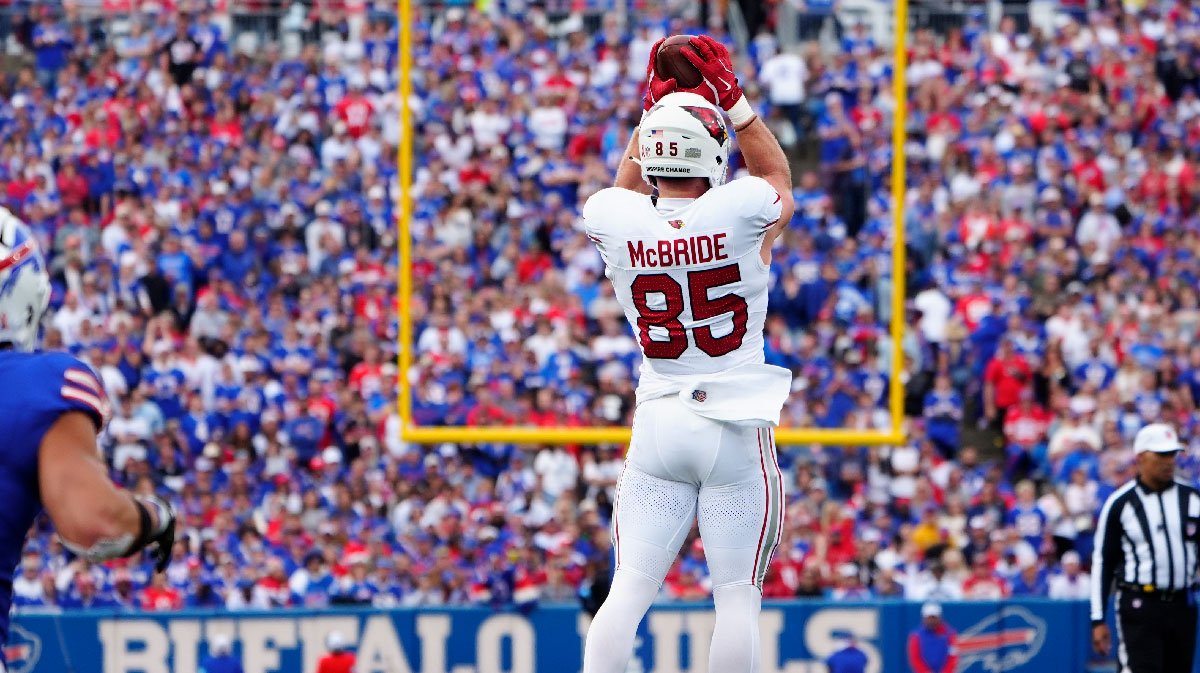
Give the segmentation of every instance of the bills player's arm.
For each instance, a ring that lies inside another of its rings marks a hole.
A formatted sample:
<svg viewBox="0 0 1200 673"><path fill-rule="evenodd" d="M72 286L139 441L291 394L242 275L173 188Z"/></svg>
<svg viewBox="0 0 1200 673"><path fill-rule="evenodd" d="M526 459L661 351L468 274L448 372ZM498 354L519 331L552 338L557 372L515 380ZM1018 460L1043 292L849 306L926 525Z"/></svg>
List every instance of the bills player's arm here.
<svg viewBox="0 0 1200 673"><path fill-rule="evenodd" d="M42 437L37 460L39 489L43 505L65 543L74 553L94 561L130 556L153 544L157 570L162 571L169 560L175 534L175 513L169 504L156 496L136 496L113 485L97 445L97 434L104 421L101 410L105 405L97 380L80 368L69 368L64 371L56 418Z"/></svg>

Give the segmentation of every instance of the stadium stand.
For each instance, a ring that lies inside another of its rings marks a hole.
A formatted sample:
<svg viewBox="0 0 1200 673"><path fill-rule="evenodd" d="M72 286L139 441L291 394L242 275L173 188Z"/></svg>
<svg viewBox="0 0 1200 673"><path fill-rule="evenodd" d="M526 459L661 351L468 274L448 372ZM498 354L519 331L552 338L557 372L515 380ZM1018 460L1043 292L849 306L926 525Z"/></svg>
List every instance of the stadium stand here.
<svg viewBox="0 0 1200 673"><path fill-rule="evenodd" d="M123 15L123 28L13 3L0 30L19 64L0 77L0 198L34 227L51 256L56 288L45 342L88 360L103 377L115 412L103 443L117 481L175 499L187 533L163 577L137 563L96 566L71 558L44 525L37 530L14 583L19 604L129 608L480 604L498 607L590 599L608 569L608 524L622 446L410 445L398 440L395 395L396 18L389 2L365 2L257 19L218 1L158 6L198 12L186 21L167 11ZM764 591L768 597L1083 597L1094 515L1107 493L1132 475L1130 440L1142 423L1166 419L1194 439L1200 386L1200 321L1196 149L1200 139L1199 12L1187 2L1166 13L1110 2L1081 22L1064 10L1050 33L1005 19L989 33L977 17L912 36L908 152L909 335L897 346L886 340L890 290L891 55L856 26L845 26L840 43L783 49L768 30L757 32L738 64L749 95L801 163L808 143L817 153L796 185L797 214L776 251L767 358L797 375L785 422L793 427L885 427L888 348L904 349L909 447L788 447L779 457L788 482L787 525ZM527 3L493 3L487 12L461 7L421 12L414 31L417 170L413 189L415 418L424 425L621 425L630 422L638 351L577 219L580 204L610 179L639 108L649 46L664 33L726 32L650 7L624 28L613 13L560 31ZM690 540L663 588L664 601L709 597L701 544ZM1182 472L1196 480L1195 440Z"/></svg>

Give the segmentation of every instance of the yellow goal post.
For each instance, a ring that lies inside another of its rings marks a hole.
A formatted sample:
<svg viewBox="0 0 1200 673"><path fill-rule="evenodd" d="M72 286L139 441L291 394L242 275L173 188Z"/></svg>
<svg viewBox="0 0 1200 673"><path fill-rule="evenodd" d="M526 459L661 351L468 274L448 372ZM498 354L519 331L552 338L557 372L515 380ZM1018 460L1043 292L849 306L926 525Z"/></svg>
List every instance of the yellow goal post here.
<svg viewBox="0 0 1200 673"><path fill-rule="evenodd" d="M421 426L414 423L411 414L413 390L408 376L412 366L413 326L410 313L412 286L411 188L413 177L413 127L409 104L412 88L412 0L398 0L399 56L399 89L402 135L398 152L400 207L398 218L399 269L398 402L402 439L409 442L428 444L453 443L506 443L543 445L629 443L630 427ZM775 433L776 444L865 445L897 445L905 442L903 427L904 386L901 382L904 359L902 343L905 328L906 256L903 206L905 193L905 135L907 110L906 51L908 0L895 0L893 90L896 103L892 139L891 189L893 228L891 317L890 321L891 357L889 372L889 404L891 430L869 431L838 428L779 428Z"/></svg>

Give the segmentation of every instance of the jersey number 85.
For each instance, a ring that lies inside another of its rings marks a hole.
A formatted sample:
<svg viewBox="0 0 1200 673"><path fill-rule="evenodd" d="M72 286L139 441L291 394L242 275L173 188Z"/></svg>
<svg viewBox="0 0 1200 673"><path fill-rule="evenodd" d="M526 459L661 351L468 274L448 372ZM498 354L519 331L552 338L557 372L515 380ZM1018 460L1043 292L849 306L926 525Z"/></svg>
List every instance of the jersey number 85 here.
<svg viewBox="0 0 1200 673"><path fill-rule="evenodd" d="M632 283L632 299L638 312L639 341L646 357L660 359L677 359L685 352L689 344L687 332L679 318L686 308L683 289L677 281L668 274L640 274ZM733 331L723 336L714 338L711 326L707 325L690 329L697 348L710 356L717 357L733 352L740 347L746 333L748 317L748 305L743 297L731 293L711 300L709 296L709 289L741 281L738 264L731 264L722 267L687 272L687 282L692 318L697 321L711 319L732 312ZM647 294L660 293L665 299L665 307L657 310L649 307ZM651 339L650 328L656 326L665 329L669 338L664 341Z"/></svg>

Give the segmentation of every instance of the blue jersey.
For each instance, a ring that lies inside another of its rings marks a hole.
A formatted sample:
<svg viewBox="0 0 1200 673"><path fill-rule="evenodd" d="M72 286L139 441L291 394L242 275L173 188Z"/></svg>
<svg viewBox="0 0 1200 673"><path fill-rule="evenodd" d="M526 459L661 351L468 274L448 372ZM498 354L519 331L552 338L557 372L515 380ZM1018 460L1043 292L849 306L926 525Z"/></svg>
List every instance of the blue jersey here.
<svg viewBox="0 0 1200 673"><path fill-rule="evenodd" d="M0 432L3 444L0 454L0 492L4 493L6 505L0 512L0 643L7 642L14 570L20 561L26 533L42 508L38 477L38 453L43 437L63 414L73 411L83 412L92 420L98 432L104 425L108 404L97 376L87 365L64 353L27 353L0 351L0 371L4 371L5 383L0 389Z"/></svg>

